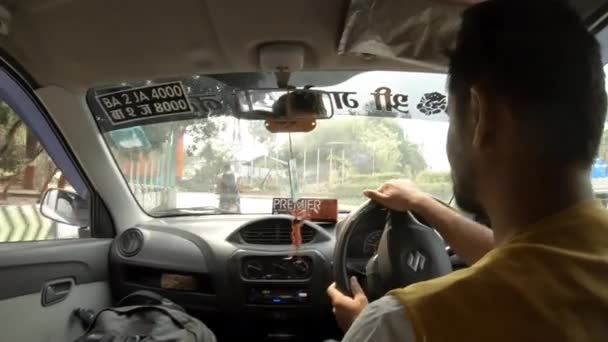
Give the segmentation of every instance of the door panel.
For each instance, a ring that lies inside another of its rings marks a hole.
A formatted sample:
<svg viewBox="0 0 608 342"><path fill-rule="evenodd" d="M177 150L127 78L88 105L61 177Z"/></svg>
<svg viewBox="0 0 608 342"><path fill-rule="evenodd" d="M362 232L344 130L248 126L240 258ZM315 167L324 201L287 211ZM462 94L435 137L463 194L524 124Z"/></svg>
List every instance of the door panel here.
<svg viewBox="0 0 608 342"><path fill-rule="evenodd" d="M85 240L64 240L0 244L0 318L0 341L72 341L85 331L73 313L76 308L92 309L96 311L111 305L111 297L108 279L108 256L111 239L87 239ZM55 299L43 306L44 296L48 299Z"/></svg>
<svg viewBox="0 0 608 342"><path fill-rule="evenodd" d="M42 307L40 293L31 294L0 301L0 315L2 319L0 323L0 336L3 341L42 341L47 342L64 341L68 342L74 340L84 332L79 320L72 314L73 310L78 307L89 308L97 311L110 305L110 292L108 282L96 282L74 286L65 300L52 306Z"/></svg>
<svg viewBox="0 0 608 342"><path fill-rule="evenodd" d="M74 309L79 308L98 310L111 305L111 299L108 278L108 257L111 239L90 239L35 241L26 240L71 238L79 235L83 230L68 234L60 227L55 227L53 231L38 210L38 197L51 186L76 191L82 198L92 198L90 236L96 236L97 230L107 232L101 236L110 236L113 231L112 221L98 200L98 196L48 112L33 91L32 86L0 57L0 111L3 115L5 138L0 147L7 152L3 154L2 174L9 177L2 189L4 196L0 203L5 213L0 219L0 264L0 341L71 341L84 331L81 324L73 314Z"/></svg>

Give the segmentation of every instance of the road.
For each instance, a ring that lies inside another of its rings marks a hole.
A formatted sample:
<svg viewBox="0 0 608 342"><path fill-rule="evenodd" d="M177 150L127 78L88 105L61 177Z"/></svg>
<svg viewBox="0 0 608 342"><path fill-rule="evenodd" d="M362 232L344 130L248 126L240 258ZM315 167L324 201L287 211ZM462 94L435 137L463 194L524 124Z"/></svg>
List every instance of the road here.
<svg viewBox="0 0 608 342"><path fill-rule="evenodd" d="M219 200L218 195L213 193L193 192L178 192L176 200L176 207L181 208L207 206L219 206ZM255 195L241 194L241 213L272 213L272 196Z"/></svg>

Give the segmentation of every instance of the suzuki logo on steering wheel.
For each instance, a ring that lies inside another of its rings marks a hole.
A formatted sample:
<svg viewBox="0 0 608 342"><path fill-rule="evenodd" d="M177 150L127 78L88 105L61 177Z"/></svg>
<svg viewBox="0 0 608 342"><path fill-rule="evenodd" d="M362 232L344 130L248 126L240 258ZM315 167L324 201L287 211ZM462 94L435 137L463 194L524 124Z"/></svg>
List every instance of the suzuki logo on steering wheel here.
<svg viewBox="0 0 608 342"><path fill-rule="evenodd" d="M421 253L418 251L413 251L415 252L410 252L408 255L407 263L410 268L415 272L423 271L425 266L426 261L426 257Z"/></svg>

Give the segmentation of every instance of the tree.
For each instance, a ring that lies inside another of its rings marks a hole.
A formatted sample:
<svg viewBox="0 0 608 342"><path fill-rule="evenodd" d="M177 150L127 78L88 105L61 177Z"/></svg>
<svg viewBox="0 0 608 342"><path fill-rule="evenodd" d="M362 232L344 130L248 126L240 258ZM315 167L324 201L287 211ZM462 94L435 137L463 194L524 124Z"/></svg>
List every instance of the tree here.
<svg viewBox="0 0 608 342"><path fill-rule="evenodd" d="M213 191L216 179L223 171L223 166L231 162L234 158L230 150L225 146L215 146L211 143L204 146L198 155L201 164L199 168L197 168L194 178L196 185L196 190L199 191L205 190L206 191Z"/></svg>
<svg viewBox="0 0 608 342"><path fill-rule="evenodd" d="M267 74L259 73L240 73L238 74L227 74L207 76L194 76L183 81L189 93L190 99L201 118L191 121L184 125L186 134L190 135L193 139L194 144L187 147L188 155L192 156L196 155L196 151L206 144L205 142L218 136L219 133L227 128L223 124L225 120L214 120L214 117L228 117L234 115L233 109L237 106L234 94L238 89L254 88L259 87L271 81ZM261 138L261 143L269 146L273 145L275 137L258 125L249 125L248 128L254 130L253 135ZM221 104L216 107L210 106L210 102L205 101L210 97L214 98ZM207 156L211 157L211 153ZM212 154L217 156L220 154Z"/></svg>
<svg viewBox="0 0 608 342"><path fill-rule="evenodd" d="M348 174L399 173L412 178L427 167L426 163L416 144L407 140L397 120L389 118L360 116L355 118L351 116L319 121L315 131L303 134L293 134L293 155L296 159L298 167L302 170L305 152L307 157L308 173L317 171L309 169L311 164L316 164L317 152L319 155L321 176L324 180L329 178L329 167L340 175L343 169ZM280 147L280 154L284 160L289 158L289 147L287 143Z"/></svg>
<svg viewBox="0 0 608 342"><path fill-rule="evenodd" d="M248 129L250 134L254 137L256 141L264 146L267 150L269 154L276 152L277 144L277 135L272 133L266 129L263 121L248 121Z"/></svg>
<svg viewBox="0 0 608 342"><path fill-rule="evenodd" d="M22 187L29 189L36 189L40 179L43 181L50 178L50 168L56 169L51 160L44 154L44 150L32 132L26 127L22 121L5 102L0 102L0 180L3 184L0 194L0 198L6 199L10 188L22 180Z"/></svg>
<svg viewBox="0 0 608 342"><path fill-rule="evenodd" d="M213 120L208 119L206 120L196 120L195 122L191 122L182 126L186 131L184 132L192 137L193 144L187 145L187 152L188 156L195 156L197 151L203 146L210 146L203 144L208 140L217 137L220 131L221 127Z"/></svg>
<svg viewBox="0 0 608 342"><path fill-rule="evenodd" d="M2 174L7 174L12 175L20 168L23 157L25 140L24 132L21 128L23 127L23 123L18 116L14 113L10 107L3 102L0 102L0 169Z"/></svg>
<svg viewBox="0 0 608 342"><path fill-rule="evenodd" d="M393 156L398 155L398 165L401 170L409 170L409 177L414 177L419 173L427 168L427 164L419 150L419 146L411 142L406 138L400 125L400 120L396 120L397 117L410 117L406 114L401 114L395 115L394 113L380 110L378 110L374 102L368 102L365 106L367 112L366 116L370 118L376 118L386 129L386 137L389 143L397 143L398 154L393 154ZM386 140L380 140L381 146L385 146Z"/></svg>

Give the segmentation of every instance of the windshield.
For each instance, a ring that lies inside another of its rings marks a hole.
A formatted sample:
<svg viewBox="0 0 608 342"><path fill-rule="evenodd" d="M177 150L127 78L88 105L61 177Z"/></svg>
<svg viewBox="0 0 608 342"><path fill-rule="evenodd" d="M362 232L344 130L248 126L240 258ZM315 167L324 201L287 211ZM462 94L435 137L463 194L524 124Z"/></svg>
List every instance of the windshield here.
<svg viewBox="0 0 608 342"><path fill-rule="evenodd" d="M333 106L333 118L317 121L315 130L305 133L269 133L263 120L241 120L235 115L231 100L235 90L246 88L277 88L277 81L273 73L237 74L186 77L179 79L147 81L93 89L89 92L88 101L106 141L133 194L143 209L153 216L170 215L181 209L206 210L214 214L222 214L225 202L238 204L240 213L271 213L273 198L296 196L300 198L332 198L338 200L339 210L349 210L363 203L362 190L377 187L389 179L400 178L412 179L424 190L445 201L450 201L452 191L445 145L448 125L447 121L445 89L446 75L438 74L375 71L359 73L349 72L301 72L290 75L289 84L296 87L311 86L328 94ZM172 101L163 104L151 103L140 105L142 111L135 114L125 101L140 101L142 96L151 95L121 94L120 90L151 87L160 84L169 84L164 88L156 88L157 95L175 96ZM179 80L188 104L181 101L179 88L172 84ZM153 106L163 109L164 104L167 115L158 115ZM255 101L262 103L268 99L260 98Z"/></svg>

